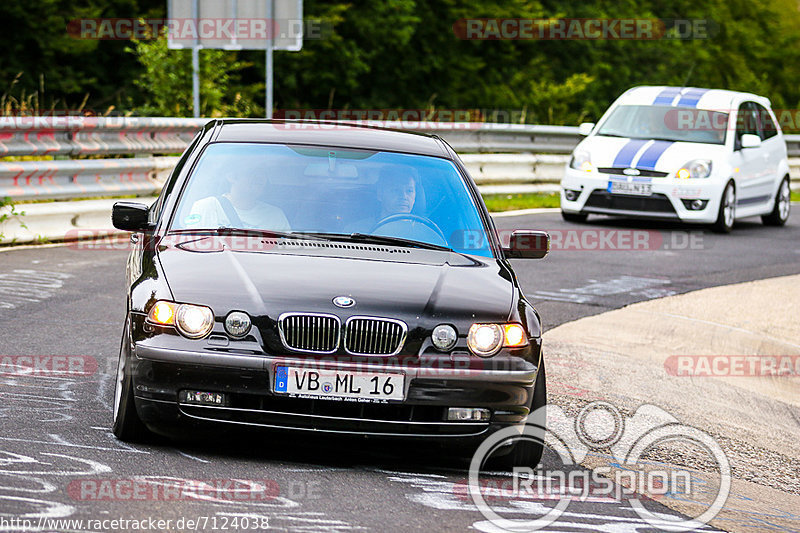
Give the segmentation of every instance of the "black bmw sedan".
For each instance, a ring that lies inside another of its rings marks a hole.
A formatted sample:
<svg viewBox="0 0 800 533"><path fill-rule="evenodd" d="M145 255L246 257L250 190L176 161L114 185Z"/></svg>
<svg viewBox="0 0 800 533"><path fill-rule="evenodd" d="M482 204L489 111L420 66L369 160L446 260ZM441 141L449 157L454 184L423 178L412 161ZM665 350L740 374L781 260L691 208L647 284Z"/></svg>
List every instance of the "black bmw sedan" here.
<svg viewBox="0 0 800 533"><path fill-rule="evenodd" d="M204 127L187 148L152 207L123 201L113 207L113 224L132 233L133 248L127 264L128 299L115 388L113 431L121 440L138 440L153 432L170 436L187 428L223 424L267 428L282 431L325 432L440 441L469 448L499 429L533 423L529 415L546 404L540 316L523 295L508 258L542 258L550 247L546 233L515 231L503 247L475 184L452 148L439 137L377 128L329 123L252 120L213 120ZM504 453L512 463L536 466L542 447L519 442Z"/></svg>

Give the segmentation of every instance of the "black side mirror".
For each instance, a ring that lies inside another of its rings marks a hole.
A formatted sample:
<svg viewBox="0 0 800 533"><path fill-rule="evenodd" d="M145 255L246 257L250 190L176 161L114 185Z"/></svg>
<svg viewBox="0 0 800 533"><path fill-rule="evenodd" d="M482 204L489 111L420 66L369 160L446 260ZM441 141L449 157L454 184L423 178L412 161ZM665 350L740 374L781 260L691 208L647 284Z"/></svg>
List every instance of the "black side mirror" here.
<svg viewBox="0 0 800 533"><path fill-rule="evenodd" d="M538 259L543 258L548 254L550 247L550 237L547 232L526 230L516 230L511 233L509 247L503 249L507 258L517 258Z"/></svg>
<svg viewBox="0 0 800 533"><path fill-rule="evenodd" d="M113 205L112 212L112 223L115 228L126 231L138 232L145 231L151 228L149 221L149 209L147 205L131 202L118 202Z"/></svg>

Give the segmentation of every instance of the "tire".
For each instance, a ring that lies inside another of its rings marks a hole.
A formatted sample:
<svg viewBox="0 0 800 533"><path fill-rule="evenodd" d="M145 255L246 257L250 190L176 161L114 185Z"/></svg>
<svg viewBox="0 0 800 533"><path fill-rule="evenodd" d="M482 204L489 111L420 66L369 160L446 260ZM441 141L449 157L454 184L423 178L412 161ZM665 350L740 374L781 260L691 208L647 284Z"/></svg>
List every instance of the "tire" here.
<svg viewBox="0 0 800 533"><path fill-rule="evenodd" d="M712 227L713 231L719 233L730 233L733 228L735 219L736 191L733 181L729 181L724 190L721 198L716 221Z"/></svg>
<svg viewBox="0 0 800 533"><path fill-rule="evenodd" d="M130 318L127 316L121 342L115 384L113 411L113 420L112 431L118 439L128 442L144 442L151 435L139 417L135 407L133 387L130 365L131 352L130 347Z"/></svg>
<svg viewBox="0 0 800 533"><path fill-rule="evenodd" d="M586 222L588 215L583 213L568 213L561 210L562 219L568 222L581 223Z"/></svg>
<svg viewBox="0 0 800 533"><path fill-rule="evenodd" d="M506 455L491 458L493 466L504 471L510 471L515 467L526 467L535 468L540 462L543 454L546 419L545 407L547 403L546 386L546 376L543 359L537 375L531 409L531 414L526 425L536 428L535 434L539 442L534 442L528 439L518 441L513 445L513 449Z"/></svg>
<svg viewBox="0 0 800 533"><path fill-rule="evenodd" d="M763 224L770 226L784 226L790 216L791 194L788 175L781 183L776 194L773 209L771 213L761 217Z"/></svg>

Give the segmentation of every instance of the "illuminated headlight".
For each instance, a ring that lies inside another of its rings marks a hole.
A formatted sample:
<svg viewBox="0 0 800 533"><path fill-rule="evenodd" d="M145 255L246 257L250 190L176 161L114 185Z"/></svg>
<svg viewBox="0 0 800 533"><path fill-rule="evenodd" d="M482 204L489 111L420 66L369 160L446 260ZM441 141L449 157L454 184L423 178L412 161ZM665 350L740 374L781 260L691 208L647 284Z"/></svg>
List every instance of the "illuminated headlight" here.
<svg viewBox="0 0 800 533"><path fill-rule="evenodd" d="M233 337L238 337L236 338L244 337L249 331L251 327L251 319L246 313L238 311L232 311L227 317L225 321L225 330Z"/></svg>
<svg viewBox="0 0 800 533"><path fill-rule="evenodd" d="M709 160L701 159L697 159L688 162L680 169L676 173L676 177L682 179L686 179L690 178L695 179L700 179L709 177L712 169L712 162Z"/></svg>
<svg viewBox="0 0 800 533"><path fill-rule="evenodd" d="M457 339L457 332L452 326L445 324L441 324L434 328L431 336L434 346L441 351L449 351L455 346Z"/></svg>
<svg viewBox="0 0 800 533"><path fill-rule="evenodd" d="M176 313L176 324L179 331L186 336L190 338L201 338L207 335L211 331L214 321L214 316L212 310L208 307L185 304L181 304Z"/></svg>
<svg viewBox="0 0 800 533"><path fill-rule="evenodd" d="M211 331L214 321L213 311L209 307L187 304L180 304L162 300L156 302L148 313L148 322L159 325L168 326L175 326L184 336L195 339L204 337Z"/></svg>
<svg viewBox="0 0 800 533"><path fill-rule="evenodd" d="M175 315L178 305L172 302L164 301L157 301L150 310L148 314L148 321L155 324L172 326L174 323Z"/></svg>
<svg viewBox="0 0 800 533"><path fill-rule="evenodd" d="M573 154L570 163L570 167L574 169L581 170L587 172L593 172L596 168L592 165L590 155L586 152L577 152Z"/></svg>
<svg viewBox="0 0 800 533"><path fill-rule="evenodd" d="M473 324L470 329L468 335L468 346L474 354L483 357L490 357L497 353L502 347L520 347L528 345L528 341L526 333L523 327L518 324Z"/></svg>

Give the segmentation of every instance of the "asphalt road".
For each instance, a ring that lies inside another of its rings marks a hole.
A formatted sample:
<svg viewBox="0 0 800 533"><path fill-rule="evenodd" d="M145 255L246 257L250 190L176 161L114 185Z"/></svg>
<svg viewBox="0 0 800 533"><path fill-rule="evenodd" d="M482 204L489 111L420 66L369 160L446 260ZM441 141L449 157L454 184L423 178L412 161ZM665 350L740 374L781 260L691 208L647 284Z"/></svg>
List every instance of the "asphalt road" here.
<svg viewBox="0 0 800 533"><path fill-rule="evenodd" d="M280 438L262 434L221 431L216 438L176 443L164 442L131 446L116 441L110 432L113 382L124 310L124 252L53 247L0 252L0 355L89 355L97 361L97 371L86 377L0 376L0 531L24 529L19 519L30 519L34 528L42 518L85 520L173 520L170 524L149 522L150 530L240 530L258 528L282 531L492 530L460 488L467 476L463 465L439 450L406 445L302 436ZM695 228L597 219L581 226L563 223L557 213L497 219L498 229L526 228L551 230L562 242L542 261L517 261L516 269L528 297L537 305L547 327L647 299L718 285L800 272L800 224L797 218L784 228L767 228L756 222L740 224L732 235L717 235ZM625 502L599 498L573 503L549 531L652 531ZM536 518L548 502L512 499L499 502L505 516L513 518ZM647 249L562 249L571 246L590 248L600 239L624 246L625 232L647 233ZM132 524L86 522L48 526L54 531L132 529ZM199 479L212 486L226 483L235 487L216 494L196 485ZM556 459L547 454L545 462L552 465ZM614 238L597 230L618 232Z"/></svg>

